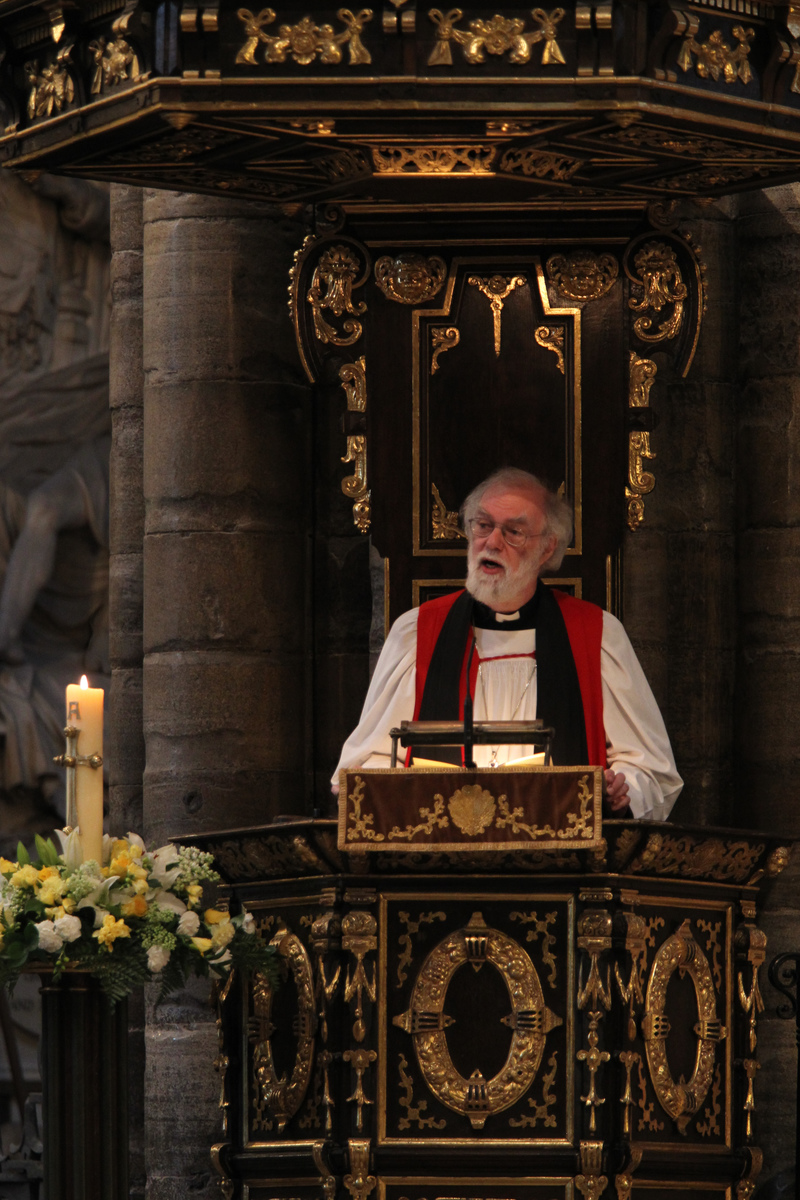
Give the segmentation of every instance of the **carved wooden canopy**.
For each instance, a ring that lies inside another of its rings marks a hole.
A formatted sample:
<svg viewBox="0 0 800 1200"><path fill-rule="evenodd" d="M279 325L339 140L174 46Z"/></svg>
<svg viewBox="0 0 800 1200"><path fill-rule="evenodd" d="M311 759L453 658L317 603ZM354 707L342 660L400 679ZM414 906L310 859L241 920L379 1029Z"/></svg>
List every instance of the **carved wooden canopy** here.
<svg viewBox="0 0 800 1200"><path fill-rule="evenodd" d="M253 11L228 0L0 0L0 162L134 184L226 193L287 203L356 198L370 205L510 206L617 210L686 195L713 195L800 178L800 26L792 6L749 0L629 0L598 3L570 0L546 9L504 0L492 6L440 9L420 0L387 0L382 7L353 9L288 0Z"/></svg>

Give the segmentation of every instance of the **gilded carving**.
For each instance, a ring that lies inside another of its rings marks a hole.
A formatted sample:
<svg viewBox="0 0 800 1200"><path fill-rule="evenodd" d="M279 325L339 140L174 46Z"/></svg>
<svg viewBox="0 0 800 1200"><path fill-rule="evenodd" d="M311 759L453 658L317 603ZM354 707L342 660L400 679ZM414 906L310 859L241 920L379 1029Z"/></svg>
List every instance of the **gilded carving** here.
<svg viewBox="0 0 800 1200"><path fill-rule="evenodd" d="M630 1200L633 1184L633 1175L643 1158L643 1151L636 1147L630 1146L629 1159L624 1170L616 1175L614 1182L618 1200Z"/></svg>
<svg viewBox="0 0 800 1200"><path fill-rule="evenodd" d="M413 1121L421 1131L426 1128L440 1130L446 1128L446 1119L438 1119L431 1115L425 1116L421 1115L427 1110L427 1101L423 1099L415 1105L413 1101L413 1081L407 1070L408 1062L402 1052L399 1056L398 1066L400 1085L403 1094L399 1097L399 1106L407 1111L405 1116L398 1119L398 1131L405 1131L412 1127Z"/></svg>
<svg viewBox="0 0 800 1200"><path fill-rule="evenodd" d="M347 451L340 461L354 464L354 474L342 480L341 487L342 492L353 501L353 521L361 533L368 532L371 520L371 511L370 494L367 482L367 440L365 435L350 435L347 439Z"/></svg>
<svg viewBox="0 0 800 1200"><path fill-rule="evenodd" d="M370 1144L368 1140L354 1139L348 1139L348 1147L350 1171L344 1177L344 1185L350 1193L352 1200L366 1200L376 1185L376 1176L369 1174Z"/></svg>
<svg viewBox="0 0 800 1200"><path fill-rule="evenodd" d="M363 1110L365 1105L373 1105L374 1101L366 1097L363 1085L363 1076L377 1057L376 1051L362 1048L345 1051L342 1057L344 1062L350 1064L356 1074L356 1083L352 1095L347 1098L347 1102L356 1104L356 1130L360 1133L363 1129Z"/></svg>
<svg viewBox="0 0 800 1200"><path fill-rule="evenodd" d="M590 1021L587 1036L588 1048L577 1052L576 1058L585 1064L589 1072L589 1088L587 1094L581 1097L581 1102L590 1109L589 1131L594 1133L596 1129L596 1108L605 1103L605 1098L599 1096L596 1089L596 1076L601 1067L610 1060L610 1052L599 1049L599 1037L598 1030L600 1021L604 1015L602 1011L591 1011L589 1015Z"/></svg>
<svg viewBox="0 0 800 1200"><path fill-rule="evenodd" d="M719 1136L721 1132L719 1118L722 1110L719 1100L722 1088L722 1082L720 1065L717 1063L715 1067L714 1081L712 1087L710 1104L705 1109L703 1115L705 1120L696 1124L697 1132L703 1137Z"/></svg>
<svg viewBox="0 0 800 1200"><path fill-rule="evenodd" d="M218 1052L212 1065L220 1076L220 1086L219 1107L222 1113L222 1135L227 1137L228 1127L228 1115L229 1101L227 1096L226 1081L227 1072L230 1065L230 1059L226 1052L223 1011L236 971L231 971L224 983L215 983L213 997L216 1009L216 1024L218 1039Z"/></svg>
<svg viewBox="0 0 800 1200"><path fill-rule="evenodd" d="M722 991L722 973L720 936L722 931L722 925L721 921L713 922L698 919L696 923L699 930L706 935L706 941L705 948L707 955L711 955L712 961L712 969L715 986L718 992Z"/></svg>
<svg viewBox="0 0 800 1200"><path fill-rule="evenodd" d="M490 172L496 153L496 148L490 145L468 144L449 144L435 143L428 145L389 145L373 146L371 150L375 169L378 174L410 173L428 175L450 174L456 172L481 175Z"/></svg>
<svg viewBox="0 0 800 1200"><path fill-rule="evenodd" d="M27 112L30 119L52 116L53 111L60 113L66 104L72 102L75 92L74 83L69 71L71 53L73 46L69 45L61 48L57 53L55 62L44 66L40 73L37 60L26 63L25 70L31 90L28 97Z"/></svg>
<svg viewBox="0 0 800 1200"><path fill-rule="evenodd" d="M427 1087L443 1105L467 1117L474 1129L482 1129L488 1117L512 1106L528 1089L537 1075L548 1033L563 1022L545 1006L541 986L531 959L519 944L501 932L486 925L480 912L474 913L467 926L445 937L428 955L417 976L408 1010L392 1019L395 1025L412 1035L418 1063ZM505 1020L512 1030L511 1046L505 1063L496 1076L486 1080L477 1068L467 1079L457 1071L450 1056L444 1028L453 1021L444 1012L449 985L457 969L470 962L476 971L489 963L503 976L513 1010Z"/></svg>
<svg viewBox="0 0 800 1200"><path fill-rule="evenodd" d="M236 56L236 64L258 65L255 56L260 43L264 45L264 63L285 63L290 56L297 65L309 65L317 59L325 65L336 65L342 62L342 46L348 45L349 66L370 64L371 56L361 40L364 25L371 21L373 14L371 9L362 9L357 15L345 7L337 11L337 19L345 25L345 29L337 33L329 23L318 27L310 16L305 16L295 25L281 25L277 36L267 34L264 29L276 20L276 12L268 6L255 15L248 9L240 8L236 15L244 25L246 41Z"/></svg>
<svg viewBox="0 0 800 1200"><path fill-rule="evenodd" d="M348 967L343 1000L348 1004L355 998L354 1019L352 1034L357 1043L363 1042L366 1035L366 1025L364 1020L365 996L368 1002L375 1003L377 993L376 974L374 964L371 981L367 975L364 960L367 955L374 953L377 948L377 924L375 918L368 911L354 911L346 914L342 921L342 947L354 956L356 963L352 978Z"/></svg>
<svg viewBox="0 0 800 1200"><path fill-rule="evenodd" d="M535 340L538 345L556 354L558 370L564 375L565 371L564 349L565 331L563 326L538 326L534 333Z"/></svg>
<svg viewBox="0 0 800 1200"><path fill-rule="evenodd" d="M556 961L552 953L552 949L556 944L556 935L548 932L548 928L551 924L555 924L558 916L557 912L546 913L544 919L540 920L536 912L527 913L517 912L510 912L511 921L519 921L524 924L533 924L534 928L528 930L526 934L526 942L536 942L541 934L542 938L542 960L549 969L548 983L551 988L555 988L557 981L557 968Z"/></svg>
<svg viewBox="0 0 800 1200"><path fill-rule="evenodd" d="M657 366L652 360L638 356L633 350L629 352L629 407L639 408L649 406L650 400L650 391L657 372Z"/></svg>
<svg viewBox="0 0 800 1200"><path fill-rule="evenodd" d="M715 991L708 961L691 931L691 921L687 918L676 933L665 941L656 953L649 980L642 1028L651 1082L659 1102L677 1124L681 1133L685 1133L689 1123L698 1112L711 1086L713 1076L717 1042L727 1037L727 1030L717 1017ZM665 1011L667 988L675 971L689 974L695 989L698 1017L694 1030L697 1040L697 1051L693 1075L688 1082L676 1082L671 1075L667 1053L667 1041L670 1031L670 1023Z"/></svg>
<svg viewBox="0 0 800 1200"><path fill-rule="evenodd" d="M653 833L648 835L644 850L629 865L628 872L652 871L658 875L682 878L705 878L719 882L745 883L765 849L764 843L741 841L726 842L716 837Z"/></svg>
<svg viewBox="0 0 800 1200"><path fill-rule="evenodd" d="M397 970L397 987L400 988L407 981L407 967L411 964L413 953L413 936L419 932L421 925L430 924L435 920L442 921L446 919L445 913L440 911L419 914L416 921L411 920L410 915L406 912L400 911L398 915L398 920L406 926L407 932L399 937L399 944L404 947L403 952L398 961Z"/></svg>
<svg viewBox="0 0 800 1200"><path fill-rule="evenodd" d="M747 1090L743 1106L746 1116L745 1134L748 1141L752 1136L752 1118L756 1108L754 1088L755 1075L761 1064L754 1059L743 1059L742 1064L747 1082Z"/></svg>
<svg viewBox="0 0 800 1200"><path fill-rule="evenodd" d="M281 1132L300 1107L308 1089L314 1056L314 1037L317 1025L313 971L307 951L298 937L282 926L269 943L276 946L292 977L297 992L297 1008L293 1026L297 1041L295 1060L290 1077L278 1076L274 1063L271 1038L276 1031L271 1018L274 990L265 976L257 975L253 987L253 1034L255 1045L253 1056L253 1071L255 1091L260 1105L267 1109Z"/></svg>
<svg viewBox="0 0 800 1200"><path fill-rule="evenodd" d="M367 406L367 396L365 366L365 357L361 356L356 362L344 364L339 368L339 376L346 398L348 411L362 413L366 412Z"/></svg>
<svg viewBox="0 0 800 1200"><path fill-rule="evenodd" d="M631 1072L634 1064L640 1061L638 1054L632 1051L621 1051L619 1056L626 1073L624 1090L620 1102L623 1107L623 1134L626 1139L630 1139L631 1133L631 1108L633 1104L633 1097L631 1085Z"/></svg>
<svg viewBox="0 0 800 1200"><path fill-rule="evenodd" d="M623 983L619 965L615 963L614 972L622 1002L628 1005L628 1040L633 1041L636 1036L636 1023L635 1018L637 1011L644 1003L643 984L647 961L646 925L643 917L632 913L622 913L621 918L626 924L625 948L630 956L631 964L629 977L627 983Z"/></svg>
<svg viewBox="0 0 800 1200"><path fill-rule="evenodd" d="M641 299L634 296L629 299L629 306L633 311L644 314L652 312L660 315L665 306L672 306L672 311L658 326L657 330L653 332L653 316L641 315L634 322L634 331L641 340L653 343L672 339L678 334L682 322L684 303L688 294L688 290L683 280L674 248L664 243L655 241L646 243L634 256L635 276L628 271L629 277L641 291Z"/></svg>
<svg viewBox="0 0 800 1200"><path fill-rule="evenodd" d="M415 305L422 304L436 295L440 290L447 277L447 267L445 261L438 255L426 257L420 254L408 252L394 256L384 255L376 261L374 270L377 283L383 293L387 298L403 304Z"/></svg>
<svg viewBox="0 0 800 1200"><path fill-rule="evenodd" d="M582 1141L580 1145L580 1153L581 1173L575 1177L575 1184L585 1200L599 1200L608 1183L607 1177L601 1173L602 1169L602 1142Z"/></svg>
<svg viewBox="0 0 800 1200"><path fill-rule="evenodd" d="M334 1105L330 1087L329 1070L334 1056L326 1049L328 1038L328 1008L339 987L342 967L337 963L332 977L328 980L325 962L326 955L337 948L341 938L341 923L338 914L333 911L325 911L312 922L311 939L316 958L315 993L319 1034L322 1048L317 1056L317 1070L318 1076L315 1094L321 1092L319 1099L325 1108L325 1128L328 1135L332 1130L332 1109Z"/></svg>
<svg viewBox="0 0 800 1200"><path fill-rule="evenodd" d="M767 937L765 933L757 928L752 922L746 922L737 930L736 939L737 951L746 951L751 970L749 988L745 987L743 972L739 970L737 980L737 991L740 1004L748 1019L749 1052L754 1055L757 1045L757 1017L765 1008L759 985L759 971L766 958Z"/></svg>
<svg viewBox="0 0 800 1200"><path fill-rule="evenodd" d="M95 68L91 88L91 94L96 95L139 74L138 62L135 53L121 33L117 33L113 42L107 44L104 36L92 42L87 46L94 60Z"/></svg>
<svg viewBox="0 0 800 1200"><path fill-rule="evenodd" d="M552 255L546 262L546 269L549 282L555 287L558 293L573 301L589 301L598 299L608 293L618 276L619 268L616 258L610 254L599 255L589 250L578 249L567 254Z"/></svg>
<svg viewBox="0 0 800 1200"><path fill-rule="evenodd" d="M635 531L644 519L644 503L642 497L652 491L655 486L655 476L643 469L644 460L653 460L657 457L650 447L649 431L638 431L629 432L628 471L628 484L625 490L625 494L628 505L628 526Z"/></svg>
<svg viewBox="0 0 800 1200"><path fill-rule="evenodd" d="M465 535L460 529L458 524L459 516L458 512L448 510L441 498L437 486L433 482L431 487L433 503L431 514L432 536L434 540L454 540L460 537L464 539Z"/></svg>
<svg viewBox="0 0 800 1200"><path fill-rule="evenodd" d="M460 341L460 334L458 329L454 327L431 327L432 356L430 374L435 374L439 367L439 357L447 351L456 348Z"/></svg>
<svg viewBox="0 0 800 1200"><path fill-rule="evenodd" d="M541 8L532 9L532 15L539 28L532 30L525 30L525 18L507 18L497 14L488 20L474 20L469 22L468 31L456 29L456 23L464 17L462 10L455 8L445 13L438 9L430 9L429 18L436 27L436 44L428 59L428 66L451 66L453 61L450 43L454 41L461 46L465 60L474 65L486 62L486 53L495 56L507 55L510 63L520 65L530 62L532 46L544 41L540 65L564 64L565 60L557 41L557 28L565 13L564 8L556 8L547 13Z"/></svg>
<svg viewBox="0 0 800 1200"><path fill-rule="evenodd" d="M550 1110L557 1100L555 1093L551 1090L555 1082L557 1071L557 1052L553 1051L548 1061L549 1070L542 1074L542 1102L538 1103L534 1097L528 1097L527 1102L529 1108L533 1109L532 1113L523 1113L517 1118L509 1118L509 1126L517 1128L535 1128L538 1122L542 1121L545 1128L552 1128L556 1126L557 1122L556 1114Z"/></svg>
<svg viewBox="0 0 800 1200"><path fill-rule="evenodd" d="M637 1062L639 1098L638 1105L641 1115L638 1121L638 1133L646 1130L650 1132L664 1132L664 1122L659 1120L655 1115L655 1101L647 1102L647 1086L642 1059L637 1053L632 1056Z"/></svg>
<svg viewBox="0 0 800 1200"><path fill-rule="evenodd" d="M360 263L352 249L345 245L337 245L328 248L322 253L313 273L307 299L312 311L315 334L319 341L342 347L354 344L362 335L362 326L360 321L352 319L363 314L367 307L365 302L354 302L352 294L359 273ZM342 332L337 331L323 316L322 309L328 309L337 319L349 314L343 323Z"/></svg>
<svg viewBox="0 0 800 1200"><path fill-rule="evenodd" d="M757 1180L763 1167L763 1152L758 1146L749 1146L745 1148L750 1155L750 1160L746 1175L736 1183L736 1200L750 1200L754 1192Z"/></svg>
<svg viewBox="0 0 800 1200"><path fill-rule="evenodd" d="M581 160L571 158L534 147L512 147L505 151L498 166L498 171L503 174L521 174L530 178L542 179L548 178L558 182L567 182L582 166Z"/></svg>
<svg viewBox="0 0 800 1200"><path fill-rule="evenodd" d="M750 43L755 35L753 28L737 25L731 31L738 44L733 50L724 39L724 30L718 29L713 31L706 42L698 43L691 32L686 34L678 57L678 64L685 73L694 65L698 75L703 78L710 78L717 82L721 76L726 84L734 84L737 80L747 85L753 77L749 62Z"/></svg>
<svg viewBox="0 0 800 1200"><path fill-rule="evenodd" d="M589 1088L587 1093L580 1101L590 1109L589 1130L594 1133L596 1128L596 1108L605 1103L605 1099L599 1096L596 1086L597 1073L610 1057L609 1053L599 1048L599 1023L611 1006L610 968L607 968L605 983L600 972L600 957L611 949L612 917L604 910L589 910L584 911L579 919L577 945L589 958L590 964L588 977L584 986L582 963L578 981L577 1008L582 1012L589 1009L589 1025L587 1033L587 1046L576 1053L577 1060L585 1064L589 1073Z"/></svg>
<svg viewBox="0 0 800 1200"><path fill-rule="evenodd" d="M501 322L502 312L505 301L514 290L527 285L527 281L524 276L516 275L509 278L497 274L490 277L468 276L468 285L477 287L484 296L488 299L491 309L493 321L494 343L495 354L499 358L501 346Z"/></svg>

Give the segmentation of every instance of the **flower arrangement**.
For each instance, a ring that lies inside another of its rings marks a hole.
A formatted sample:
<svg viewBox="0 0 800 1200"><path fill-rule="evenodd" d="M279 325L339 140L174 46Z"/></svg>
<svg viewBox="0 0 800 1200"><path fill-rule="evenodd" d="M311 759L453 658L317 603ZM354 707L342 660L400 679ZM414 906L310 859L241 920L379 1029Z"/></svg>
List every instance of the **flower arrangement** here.
<svg viewBox="0 0 800 1200"><path fill-rule="evenodd" d="M203 883L218 881L211 855L196 848L169 844L149 853L140 837L132 833L116 840L104 835L102 862L82 861L78 833L57 831L60 853L51 839L36 838L36 859L19 843L16 862L0 857L0 985L12 987L23 969L44 963L58 977L65 969L76 968L93 973L112 1002L126 997L137 985L156 979L161 983L159 1000L185 984L189 975L226 977L232 968L267 974L275 982L277 971L274 949L259 940L251 914L244 912L234 917L219 909L202 909Z"/></svg>

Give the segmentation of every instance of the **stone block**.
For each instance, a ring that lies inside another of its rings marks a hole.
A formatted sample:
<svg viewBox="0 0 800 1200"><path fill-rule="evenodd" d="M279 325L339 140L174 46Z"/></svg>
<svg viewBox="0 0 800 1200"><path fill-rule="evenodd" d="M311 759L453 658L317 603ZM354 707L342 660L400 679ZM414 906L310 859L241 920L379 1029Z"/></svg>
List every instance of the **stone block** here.
<svg viewBox="0 0 800 1200"><path fill-rule="evenodd" d="M111 554L141 553L144 530L144 501L142 493L142 414L139 408L117 408L113 413L113 430L109 464L110 480L110 497L109 544Z"/></svg>
<svg viewBox="0 0 800 1200"><path fill-rule="evenodd" d="M222 765L214 772L195 769L190 762L183 769L157 771L148 766L145 776L144 825L146 842L159 845L198 832L223 830L265 824L282 814L309 814L311 783L304 771L274 770L233 771Z"/></svg>
<svg viewBox="0 0 800 1200"><path fill-rule="evenodd" d="M145 651L214 648L273 653L280 656L302 653L309 638L306 587L306 541L292 531L266 532L240 531L148 535L145 541L144 565L148 599L145 623Z"/></svg>
<svg viewBox="0 0 800 1200"><path fill-rule="evenodd" d="M142 597L143 591L142 568L143 555L139 552L131 554L116 554L111 557L109 565L109 607L110 627L109 642L112 667L140 667L142 659Z"/></svg>
<svg viewBox="0 0 800 1200"><path fill-rule="evenodd" d="M142 241L143 192L141 188L112 183L110 191L110 237L112 251L142 250Z"/></svg>
<svg viewBox="0 0 800 1200"><path fill-rule="evenodd" d="M144 766L144 744L142 728L142 672L140 668L117 668L112 671L112 680L109 698L109 717L106 737L111 785L132 785L140 788Z"/></svg>
<svg viewBox="0 0 800 1200"><path fill-rule="evenodd" d="M739 746L742 764L751 767L761 764L766 768L780 766L785 768L794 763L796 772L800 767L800 746L797 735L800 718L800 648L787 653L787 647L778 647L775 652L762 651L749 655L740 661L737 686L739 725Z"/></svg>

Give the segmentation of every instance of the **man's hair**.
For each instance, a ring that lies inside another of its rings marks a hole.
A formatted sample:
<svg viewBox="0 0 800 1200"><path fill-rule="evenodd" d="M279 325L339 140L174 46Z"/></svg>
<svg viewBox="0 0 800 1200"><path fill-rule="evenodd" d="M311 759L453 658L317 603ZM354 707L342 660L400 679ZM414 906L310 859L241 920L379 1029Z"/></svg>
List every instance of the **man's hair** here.
<svg viewBox="0 0 800 1200"><path fill-rule="evenodd" d="M572 538L573 530L573 513L571 505L563 498L549 489L538 477L522 469L507 467L496 471L469 493L460 510L461 526L466 530L468 521L473 518L486 492L505 488L530 492L542 505L545 518L544 535L556 537L556 545L552 555L545 565L547 571L557 571L562 563L565 552Z"/></svg>

